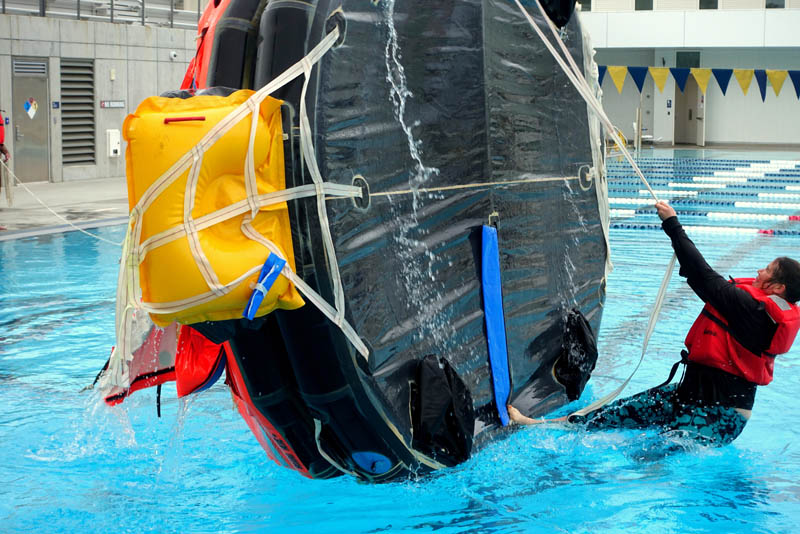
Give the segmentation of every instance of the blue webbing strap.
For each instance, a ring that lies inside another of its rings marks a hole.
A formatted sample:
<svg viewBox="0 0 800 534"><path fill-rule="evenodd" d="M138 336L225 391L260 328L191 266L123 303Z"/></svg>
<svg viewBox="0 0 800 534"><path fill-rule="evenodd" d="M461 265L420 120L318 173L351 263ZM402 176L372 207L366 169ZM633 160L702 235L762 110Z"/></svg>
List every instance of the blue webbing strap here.
<svg viewBox="0 0 800 534"><path fill-rule="evenodd" d="M274 283L277 279L286 263L287 262L274 253L270 253L260 272L257 284L251 296L243 313L243 317L252 320L265 296Z"/></svg>
<svg viewBox="0 0 800 534"><path fill-rule="evenodd" d="M493 227L484 225L482 233L482 266L481 270L484 311L487 333L490 365L496 406L503 426L509 425L509 418L506 405L511 391L502 296L497 229Z"/></svg>

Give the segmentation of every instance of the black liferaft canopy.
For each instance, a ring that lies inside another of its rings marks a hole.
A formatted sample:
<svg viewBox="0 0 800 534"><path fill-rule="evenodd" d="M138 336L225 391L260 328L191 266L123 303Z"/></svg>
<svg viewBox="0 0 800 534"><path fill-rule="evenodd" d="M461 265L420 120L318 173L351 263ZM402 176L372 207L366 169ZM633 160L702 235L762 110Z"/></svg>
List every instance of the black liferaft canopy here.
<svg viewBox="0 0 800 534"><path fill-rule="evenodd" d="M326 202L325 208L344 295L345 316L370 353L363 357L337 326L310 303L294 311L277 311L261 319L195 324L211 341L229 341L253 405L296 454L308 475L323 478L343 471L374 482L424 472L465 461L475 446L501 435L504 406L510 400L526 414L537 415L553 410L579 395L595 362L581 359L591 352L601 316L607 249L600 218L593 159L586 106L514 3L508 0L372 2L359 0L305 2L273 0L247 16L259 18L257 47L245 50L219 42L213 49L254 56L254 62L237 62L253 72L214 81L223 86L250 79L258 89L308 54L334 27L340 30L339 42L313 67L305 99L317 164L324 182L360 186L364 197ZM316 198L289 200L296 273L333 305L335 281L324 242ZM299 140L302 76L272 95L283 100L287 189L311 182ZM500 286L493 293L499 300L499 352L489 356L482 226L495 227ZM545 4L578 65L584 66L582 33L570 1ZM538 23L544 24L534 4L524 2ZM224 53L213 53L207 61L227 62ZM495 399L495 391L507 391L506 398ZM224 72L211 63L204 71ZM575 349L576 339L584 339L586 346ZM250 21L240 31L255 32ZM232 34L218 31L216 40Z"/></svg>

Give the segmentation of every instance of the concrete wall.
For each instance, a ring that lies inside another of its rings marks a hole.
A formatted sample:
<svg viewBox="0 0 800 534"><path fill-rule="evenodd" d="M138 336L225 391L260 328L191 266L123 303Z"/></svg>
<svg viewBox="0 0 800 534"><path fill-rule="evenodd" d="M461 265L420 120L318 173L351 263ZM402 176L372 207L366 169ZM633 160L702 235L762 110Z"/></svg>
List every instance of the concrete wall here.
<svg viewBox="0 0 800 534"><path fill-rule="evenodd" d="M651 11L604 12L598 10L581 14L582 20L592 36L593 45L597 48L655 48L800 47L800 9L751 9L729 10Z"/></svg>
<svg viewBox="0 0 800 534"><path fill-rule="evenodd" d="M643 118L643 135L652 135L654 126L653 121L653 92L655 85L650 75L646 78L641 96L632 78L628 75L624 84L622 93L619 93L610 76L606 74L602 85L603 93L603 104L605 111L616 127L620 129L629 141L633 141L635 132L633 124L635 120L637 108L641 102ZM594 59L599 65L649 66L653 65L653 50L599 50Z"/></svg>
<svg viewBox="0 0 800 534"><path fill-rule="evenodd" d="M135 25L80 21L24 16L0 15L0 109L6 109L13 125L15 116L23 111L13 109L11 100L12 58L22 56L48 59L51 127L50 139L51 181L61 181L108 177L121 177L125 175L124 147L121 157L108 157L106 129L120 129L125 116L134 111L143 98L179 87L195 49L195 31ZM95 75L96 166L61 166L61 109L52 109L52 102L61 102L60 60L62 58L94 58ZM116 109L100 108L101 100L123 100L126 108ZM7 143L13 155L13 136L7 135ZM178 55L174 58L170 57L173 51Z"/></svg>

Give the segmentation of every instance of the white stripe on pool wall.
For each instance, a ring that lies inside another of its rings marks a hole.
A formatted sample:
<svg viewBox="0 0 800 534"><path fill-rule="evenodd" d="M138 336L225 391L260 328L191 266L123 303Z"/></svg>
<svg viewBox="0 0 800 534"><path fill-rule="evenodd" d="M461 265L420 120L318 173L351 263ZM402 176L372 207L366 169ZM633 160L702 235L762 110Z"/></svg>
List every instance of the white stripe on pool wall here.
<svg viewBox="0 0 800 534"><path fill-rule="evenodd" d="M667 187L674 188L679 187L701 189L708 189L725 188L728 186L722 183L689 183L673 182L669 182Z"/></svg>
<svg viewBox="0 0 800 534"><path fill-rule="evenodd" d="M749 179L742 177L735 177L713 176L695 176L692 180L699 182L717 182L740 183L747 183Z"/></svg>
<svg viewBox="0 0 800 534"><path fill-rule="evenodd" d="M769 209L787 209L796 210L800 209L800 203L779 203L763 202L741 201L734 202L734 207Z"/></svg>
<svg viewBox="0 0 800 534"><path fill-rule="evenodd" d="M800 194L788 193L758 193L758 198L777 198L796 199L800 199Z"/></svg>
<svg viewBox="0 0 800 534"><path fill-rule="evenodd" d="M684 226L687 232L721 233L750 234L758 234L760 230L756 228L746 228L705 226L690 226Z"/></svg>
<svg viewBox="0 0 800 534"><path fill-rule="evenodd" d="M789 217L788 215L771 214L747 213L723 212L708 212L707 217L711 219L724 219L747 220L758 220L781 221L788 221Z"/></svg>
<svg viewBox="0 0 800 534"><path fill-rule="evenodd" d="M698 191L685 191L663 190L654 190L653 192L660 197L685 197L687 196L694 197L698 195ZM650 195L650 192L647 190L639 190L639 195Z"/></svg>
<svg viewBox="0 0 800 534"><path fill-rule="evenodd" d="M609 214L613 217L630 217L636 215L636 210L630 209L611 209Z"/></svg>

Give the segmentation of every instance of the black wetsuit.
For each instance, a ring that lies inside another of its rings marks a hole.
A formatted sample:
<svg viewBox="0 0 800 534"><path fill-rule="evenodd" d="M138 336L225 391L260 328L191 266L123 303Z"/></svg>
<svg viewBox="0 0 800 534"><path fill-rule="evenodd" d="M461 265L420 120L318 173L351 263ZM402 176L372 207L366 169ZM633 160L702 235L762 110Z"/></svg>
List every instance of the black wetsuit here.
<svg viewBox="0 0 800 534"><path fill-rule="evenodd" d="M712 445L724 445L734 440L744 428L746 420L735 408L752 410L756 389L756 384L721 370L688 361L684 375L679 384L663 385L617 401L587 416L585 422L588 429L617 428L660 428L666 431L677 431ZM711 268L686 234L676 216L662 222L662 227L670 238L680 264L680 275L686 278L689 285L699 297L720 312L728 322L732 336L747 349L759 354L768 348L777 327L767 313L763 304L725 279Z"/></svg>

